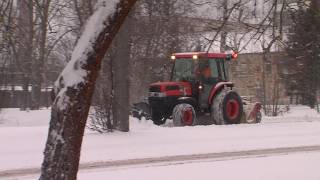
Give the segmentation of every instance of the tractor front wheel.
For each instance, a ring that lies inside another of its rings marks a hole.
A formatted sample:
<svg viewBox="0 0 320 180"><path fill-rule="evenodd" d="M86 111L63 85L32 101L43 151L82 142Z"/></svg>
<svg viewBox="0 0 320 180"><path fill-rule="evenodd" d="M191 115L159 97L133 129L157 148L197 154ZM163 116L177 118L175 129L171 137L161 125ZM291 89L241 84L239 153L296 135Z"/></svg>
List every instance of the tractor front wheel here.
<svg viewBox="0 0 320 180"><path fill-rule="evenodd" d="M151 115L152 117L151 118L152 120L155 125L160 125L165 124L166 120L161 113L155 110L152 110Z"/></svg>
<svg viewBox="0 0 320 180"><path fill-rule="evenodd" d="M196 125L196 114L194 108L190 104L182 103L183 104L179 104L174 107L172 116L173 118L173 122L174 126L192 126Z"/></svg>
<svg viewBox="0 0 320 180"><path fill-rule="evenodd" d="M211 106L211 117L217 125L228 124L239 124L241 121L243 110L243 106L241 98L235 91L231 90L222 90L214 99Z"/></svg>

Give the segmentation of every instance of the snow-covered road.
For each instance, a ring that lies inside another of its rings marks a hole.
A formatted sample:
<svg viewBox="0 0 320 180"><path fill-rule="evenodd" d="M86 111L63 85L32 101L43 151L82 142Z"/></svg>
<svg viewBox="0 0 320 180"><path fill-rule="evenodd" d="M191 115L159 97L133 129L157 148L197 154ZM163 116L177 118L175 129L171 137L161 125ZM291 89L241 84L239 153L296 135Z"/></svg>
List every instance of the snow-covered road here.
<svg viewBox="0 0 320 180"><path fill-rule="evenodd" d="M209 126L181 127L177 128L171 127L170 122L162 127L153 126L150 121L138 121L135 119L131 119L131 131L128 133L120 133L100 134L93 132L87 131L85 135L81 158L81 163L83 164L131 159L155 158L159 157L201 154L255 150L307 146L320 146L320 117L315 111L308 108L299 106L293 108L291 113L275 118L268 118L264 117L261 124L248 124L221 126ZM49 116L49 110L36 111L28 113L15 110L3 110L0 115L0 141L1 145L0 152L0 171L24 168L38 168L42 160L42 153L47 134L47 127Z"/></svg>
<svg viewBox="0 0 320 180"><path fill-rule="evenodd" d="M130 159L123 160L105 161L86 163L80 164L80 172L88 171L89 170L94 171L98 171L101 169L128 168L146 167L153 166L170 166L178 164L185 164L205 162L223 161L240 159L244 159L262 157L267 157L300 153L309 153L313 152L320 153L320 146L301 146L297 147L282 148L264 149L243 151L229 152L212 153L202 154L180 155L173 156L155 157L150 158ZM18 178L25 179L22 177L29 176L39 176L40 172L40 168L20 168L22 169L17 169L0 171L0 178Z"/></svg>
<svg viewBox="0 0 320 180"><path fill-rule="evenodd" d="M319 166L320 158L320 153L300 153L298 154L293 154L277 156L263 157L236 159L232 159L220 161L213 161L185 163L180 163L168 165L157 165L145 167L137 167L133 168L129 167L109 169L102 169L90 171L83 171L79 173L79 180L86 180L90 179L97 180L105 179L128 180L140 180L144 179L161 180L165 179L168 180L175 180L179 179L188 180L193 180L197 179L206 180L218 179L235 180L282 180L286 179L293 180L320 180ZM32 180L30 179L23 179L26 180Z"/></svg>

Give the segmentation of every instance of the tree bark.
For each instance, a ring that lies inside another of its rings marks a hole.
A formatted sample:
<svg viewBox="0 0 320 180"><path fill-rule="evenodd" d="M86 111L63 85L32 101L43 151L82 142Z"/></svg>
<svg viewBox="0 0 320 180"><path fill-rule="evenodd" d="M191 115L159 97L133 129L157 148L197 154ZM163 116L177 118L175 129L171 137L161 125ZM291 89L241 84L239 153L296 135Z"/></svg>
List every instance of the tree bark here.
<svg viewBox="0 0 320 180"><path fill-rule="evenodd" d="M268 115L269 111L268 112L267 101L267 93L266 86L267 82L265 81L267 81L266 72L266 61L268 60L267 55L268 52L265 50L263 51L262 68L262 105L264 112L265 115Z"/></svg>
<svg viewBox="0 0 320 180"><path fill-rule="evenodd" d="M320 9L320 4L319 0L312 0L311 3L311 8L315 11L319 11Z"/></svg>
<svg viewBox="0 0 320 180"><path fill-rule="evenodd" d="M128 65L130 61L130 17L128 17L126 21L123 25L121 29L117 38L116 53L116 57L113 63L114 74L115 76L113 80L114 87L113 108L113 120L115 128L120 131L127 132L129 131L129 67Z"/></svg>
<svg viewBox="0 0 320 180"><path fill-rule="evenodd" d="M227 40L227 36L228 34L226 30L222 29L222 31L220 35L221 39L220 37L220 52L223 53L226 51ZM226 22L227 22L229 18L228 19L228 15L229 17L228 12L229 14L228 9L228 0L226 0L222 2L223 4L222 3L223 9L223 21Z"/></svg>
<svg viewBox="0 0 320 180"><path fill-rule="evenodd" d="M105 1L92 17L103 15L103 19L98 20L98 26L103 26L102 30L89 34L93 37L87 41L86 35L83 35L83 41L80 40L78 43L84 42L91 43L86 49L82 49L80 44L78 44L73 55L74 60L71 60L57 81L59 83L55 89L56 97L52 107L51 118L47 141L44 156L44 160L42 164L40 180L76 180L78 170L81 146L86 122L97 76L101 65L101 61L110 45L129 12L137 0L119 0L111 13L107 12L101 11L107 9L113 4ZM69 72L67 68L73 68L73 70L82 70L87 73L80 75L73 71ZM90 32L91 27L86 25L85 32ZM74 81L67 81L71 79L69 75L75 76ZM75 81L79 77L84 80ZM82 54L78 58L78 53ZM106 14L98 14L102 12Z"/></svg>
<svg viewBox="0 0 320 180"><path fill-rule="evenodd" d="M39 35L40 39L39 46L39 57L37 58L33 58L32 63L32 81L31 104L31 108L35 110L40 108L40 101L42 84L43 80L44 72L47 50L46 45L47 47L47 36L48 26L49 10L51 2L51 0L38 0L37 3L37 11L40 15L40 30Z"/></svg>
<svg viewBox="0 0 320 180"><path fill-rule="evenodd" d="M19 40L17 51L17 64L18 68L22 71L23 75L23 86L22 84L23 90L23 102L21 108L22 110L26 110L30 106L29 99L29 87L31 72L31 64L33 56L33 48L34 50L33 43L34 34L33 15L33 1L22 0L17 2L18 12L18 20L17 24L19 28L18 32L18 42Z"/></svg>

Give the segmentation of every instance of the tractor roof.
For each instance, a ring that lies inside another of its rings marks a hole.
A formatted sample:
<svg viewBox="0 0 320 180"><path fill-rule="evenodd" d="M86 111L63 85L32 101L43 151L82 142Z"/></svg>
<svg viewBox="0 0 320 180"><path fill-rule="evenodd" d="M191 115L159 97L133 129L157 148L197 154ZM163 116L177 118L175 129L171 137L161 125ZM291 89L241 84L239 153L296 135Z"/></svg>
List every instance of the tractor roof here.
<svg viewBox="0 0 320 180"><path fill-rule="evenodd" d="M196 56L198 58L222 58L224 59L231 58L229 59L233 58L233 59L237 57L237 53L233 52L232 54L224 53L215 53L199 52L185 52L183 53L176 53L172 54L172 57L177 58L194 58Z"/></svg>

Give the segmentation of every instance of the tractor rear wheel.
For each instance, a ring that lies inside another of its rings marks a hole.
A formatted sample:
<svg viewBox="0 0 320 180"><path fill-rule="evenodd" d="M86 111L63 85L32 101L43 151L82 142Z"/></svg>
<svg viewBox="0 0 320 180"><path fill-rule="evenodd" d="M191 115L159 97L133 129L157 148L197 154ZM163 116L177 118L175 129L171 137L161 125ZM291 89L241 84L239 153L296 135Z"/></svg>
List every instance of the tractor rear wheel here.
<svg viewBox="0 0 320 180"><path fill-rule="evenodd" d="M241 98L235 91L231 90L225 90L225 89L219 92L219 93L214 99L211 106L211 117L217 125L228 124L239 124L241 121L243 110L243 106Z"/></svg>
<svg viewBox="0 0 320 180"><path fill-rule="evenodd" d="M192 126L196 125L197 121L196 120L196 114L194 108L189 104L183 103L175 106L173 110L173 122L174 126Z"/></svg>

